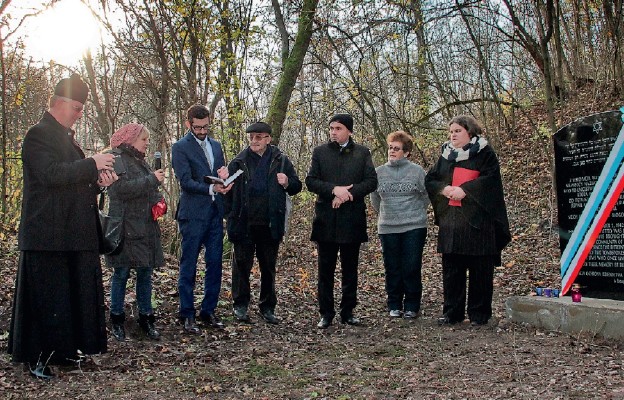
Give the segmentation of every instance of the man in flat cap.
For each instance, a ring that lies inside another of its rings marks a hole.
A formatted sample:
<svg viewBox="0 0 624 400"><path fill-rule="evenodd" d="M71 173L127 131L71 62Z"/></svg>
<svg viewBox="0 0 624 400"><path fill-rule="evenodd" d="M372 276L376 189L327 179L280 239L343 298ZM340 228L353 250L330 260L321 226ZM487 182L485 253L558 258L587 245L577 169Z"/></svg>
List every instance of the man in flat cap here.
<svg viewBox="0 0 624 400"><path fill-rule="evenodd" d="M23 142L22 153L24 187L18 242L20 253L8 347L13 361L28 363L32 374L40 379L53 376L48 364L67 364L77 359L79 351L85 354L105 353L107 340L101 266L98 251L98 219L96 197L102 188L111 185L117 178L113 171L113 154L96 154L87 158L74 138L74 132L71 128L82 115L89 89L77 74L58 83L49 102L50 106L39 122L28 130Z"/></svg>
<svg viewBox="0 0 624 400"><path fill-rule="evenodd" d="M333 290L336 265L339 253L342 272L342 299L340 305L341 322L350 325L360 325L359 319L353 315L353 311L357 303L358 265L360 244L368 240L367 231L365 196L377 189L377 177L369 149L354 142L352 138L353 120L349 114L336 114L329 120L330 139L329 143L318 146L313 150L311 165L305 181L309 191L317 194L311 240L317 242L318 256L318 299L321 318L317 326L321 329L326 329L330 326L335 315Z"/></svg>
<svg viewBox="0 0 624 400"><path fill-rule="evenodd" d="M255 255L260 269L260 292L258 305L260 315L267 323L276 324L280 321L275 315L277 300L275 285L276 265L279 247L285 231L286 196L293 196L301 191L302 185L290 160L278 147L271 145L271 128L266 122L257 122L250 125L246 130L249 140L249 146L237 155L228 166L230 176L242 169L243 174L225 198L228 238L234 245L234 254L232 268L232 291L234 316L240 322L249 322L248 307L251 299L250 288L250 275Z"/></svg>

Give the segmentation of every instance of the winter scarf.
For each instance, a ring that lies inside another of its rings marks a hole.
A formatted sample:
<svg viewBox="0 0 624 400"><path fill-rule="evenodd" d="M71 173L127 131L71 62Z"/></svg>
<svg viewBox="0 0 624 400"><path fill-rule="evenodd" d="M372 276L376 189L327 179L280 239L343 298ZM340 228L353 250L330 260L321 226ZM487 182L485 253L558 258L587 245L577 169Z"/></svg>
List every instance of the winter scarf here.
<svg viewBox="0 0 624 400"><path fill-rule="evenodd" d="M474 156L487 146L488 144L487 140L482 137L476 136L471 138L470 142L461 148L456 148L452 145L450 141L444 143L442 147L442 156L446 159L451 162L458 162L469 159Z"/></svg>

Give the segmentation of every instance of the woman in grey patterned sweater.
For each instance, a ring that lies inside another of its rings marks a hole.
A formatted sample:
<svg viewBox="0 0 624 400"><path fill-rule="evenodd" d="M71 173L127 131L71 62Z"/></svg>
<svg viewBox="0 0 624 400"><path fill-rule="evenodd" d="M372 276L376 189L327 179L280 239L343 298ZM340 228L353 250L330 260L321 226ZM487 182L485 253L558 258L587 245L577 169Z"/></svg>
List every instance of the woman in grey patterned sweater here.
<svg viewBox="0 0 624 400"><path fill-rule="evenodd" d="M422 255L427 233L427 208L429 201L424 183L425 175L423 168L407 159L413 148L413 141L410 135L402 131L397 131L388 135L388 162L376 168L379 183L376 191L371 194L372 205L379 214L378 221L378 233L381 241L386 278L387 303L390 317L416 318L419 314L421 302L422 288L421 275Z"/></svg>

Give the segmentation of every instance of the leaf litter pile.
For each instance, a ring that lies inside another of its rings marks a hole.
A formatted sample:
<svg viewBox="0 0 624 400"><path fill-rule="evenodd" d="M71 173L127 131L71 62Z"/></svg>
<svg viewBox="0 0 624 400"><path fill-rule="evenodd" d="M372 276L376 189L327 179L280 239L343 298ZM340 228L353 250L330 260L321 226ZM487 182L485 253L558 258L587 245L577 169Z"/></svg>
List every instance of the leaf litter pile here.
<svg viewBox="0 0 624 400"><path fill-rule="evenodd" d="M161 341L146 340L137 323L138 315L132 285L127 293L127 342L117 342L110 336L107 354L78 357L74 366L55 368L57 376L49 381L32 379L21 364L13 364L6 351L15 273L18 256L15 242L1 243L0 256L0 392L4 399L44 398L105 399L457 399L482 398L499 399L547 399L624 398L623 344L584 334L571 335L515 324L506 319L504 301L512 295L529 295L536 285L559 287L559 256L556 220L556 203L552 186L550 137L519 133L496 146L501 160L513 240L503 254L503 265L495 271L494 317L487 326L476 328L466 322L450 327L438 327L436 321L442 309L441 258L435 251L436 232L431 220L423 261L423 288L422 315L416 320L389 319L385 304L384 271L373 211L369 216L369 241L361 251L357 315L364 325L355 328L335 322L326 332L315 328L319 318L316 300L316 252L309 238L313 206L296 198L290 236L280 249L277 279L279 325L265 324L257 313L259 269L253 267L251 324L234 322L231 310L231 261L225 258L221 298L217 311L227 325L224 330L203 329L201 336L186 335L177 323L177 257L168 255L165 266L154 273L154 295ZM175 240L175 225L169 221L163 224L165 235ZM111 271L105 267L105 286L108 300ZM339 304L340 273L336 274L336 297ZM531 132L531 128L519 122L518 132ZM199 277L195 295L200 299L202 291ZM588 113L580 107L570 113ZM540 115L525 118L539 120Z"/></svg>

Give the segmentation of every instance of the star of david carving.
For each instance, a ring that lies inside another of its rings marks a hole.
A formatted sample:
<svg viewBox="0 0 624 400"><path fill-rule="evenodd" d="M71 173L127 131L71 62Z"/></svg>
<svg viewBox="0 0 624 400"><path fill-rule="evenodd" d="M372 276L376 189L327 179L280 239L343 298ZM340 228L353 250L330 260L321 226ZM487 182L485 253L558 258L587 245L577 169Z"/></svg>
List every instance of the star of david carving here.
<svg viewBox="0 0 624 400"><path fill-rule="evenodd" d="M602 121L595 121L593 125L593 132L596 134L603 130L602 125Z"/></svg>

